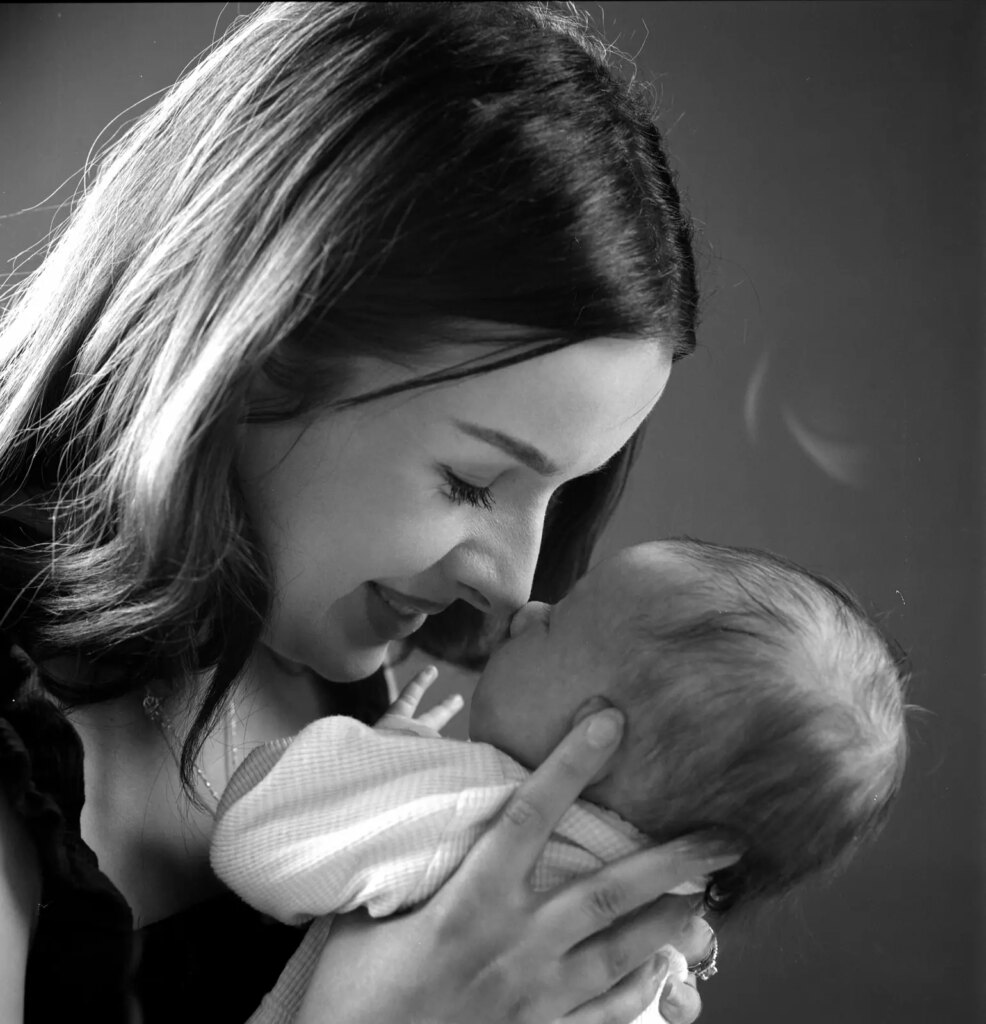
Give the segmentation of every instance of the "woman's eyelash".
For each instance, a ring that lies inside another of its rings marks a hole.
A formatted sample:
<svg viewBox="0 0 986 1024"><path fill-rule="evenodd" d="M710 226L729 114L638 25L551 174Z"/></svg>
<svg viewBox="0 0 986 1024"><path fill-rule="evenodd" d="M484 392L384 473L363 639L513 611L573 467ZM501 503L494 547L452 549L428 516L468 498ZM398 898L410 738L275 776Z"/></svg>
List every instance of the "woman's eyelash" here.
<svg viewBox="0 0 986 1024"><path fill-rule="evenodd" d="M472 485L460 479L446 467L442 467L442 473L449 487L448 497L454 504L461 505L467 504L473 507L482 508L487 511L491 511L495 504L491 488Z"/></svg>

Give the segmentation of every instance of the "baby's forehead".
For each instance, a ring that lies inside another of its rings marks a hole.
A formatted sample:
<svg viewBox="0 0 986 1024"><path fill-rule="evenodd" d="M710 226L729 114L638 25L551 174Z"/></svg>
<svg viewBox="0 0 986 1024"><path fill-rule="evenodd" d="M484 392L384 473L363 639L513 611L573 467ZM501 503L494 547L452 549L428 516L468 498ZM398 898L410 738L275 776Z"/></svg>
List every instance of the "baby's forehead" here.
<svg viewBox="0 0 986 1024"><path fill-rule="evenodd" d="M663 596L678 596L691 589L696 577L696 569L683 554L670 544L653 542L624 549L598 563L577 585L581 595L588 600L605 601L608 606L614 609L624 605L634 605L642 599L653 600Z"/></svg>
<svg viewBox="0 0 986 1024"><path fill-rule="evenodd" d="M652 542L623 549L600 562L586 577L587 581L594 576L598 577L597 585L627 585L637 583L667 582L672 583L682 581L692 567L688 559L674 545L667 542Z"/></svg>

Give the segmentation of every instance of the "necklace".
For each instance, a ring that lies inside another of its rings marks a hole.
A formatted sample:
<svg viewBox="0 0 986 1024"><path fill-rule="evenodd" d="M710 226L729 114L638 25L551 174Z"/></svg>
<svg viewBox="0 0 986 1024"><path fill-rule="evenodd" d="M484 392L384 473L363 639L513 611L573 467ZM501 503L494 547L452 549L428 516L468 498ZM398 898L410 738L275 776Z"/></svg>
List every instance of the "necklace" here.
<svg viewBox="0 0 986 1024"><path fill-rule="evenodd" d="M162 735L176 763L180 764L179 750L183 742L169 717L164 712L161 699L146 689L142 704L143 709L148 718L155 723ZM230 698L228 711L224 720L225 775L227 784L238 764L237 721L234 700ZM217 806L220 801L220 794L200 766L196 762L192 768Z"/></svg>

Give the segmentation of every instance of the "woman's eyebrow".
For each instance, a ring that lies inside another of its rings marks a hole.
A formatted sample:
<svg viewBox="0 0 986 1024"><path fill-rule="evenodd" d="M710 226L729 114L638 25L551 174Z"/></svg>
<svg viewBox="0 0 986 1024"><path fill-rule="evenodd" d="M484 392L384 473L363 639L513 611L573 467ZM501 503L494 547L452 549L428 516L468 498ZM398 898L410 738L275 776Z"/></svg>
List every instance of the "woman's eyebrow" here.
<svg viewBox="0 0 986 1024"><path fill-rule="evenodd" d="M538 449L528 443L497 430L454 419L454 424L460 431L502 451L542 476L551 476L560 473L560 468Z"/></svg>

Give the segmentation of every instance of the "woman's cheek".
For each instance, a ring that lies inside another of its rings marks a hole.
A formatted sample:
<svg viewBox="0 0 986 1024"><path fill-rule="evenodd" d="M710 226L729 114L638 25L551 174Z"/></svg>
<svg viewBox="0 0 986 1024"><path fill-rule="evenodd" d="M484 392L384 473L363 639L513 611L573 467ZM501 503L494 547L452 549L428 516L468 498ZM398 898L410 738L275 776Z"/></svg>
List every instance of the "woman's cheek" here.
<svg viewBox="0 0 986 1024"><path fill-rule="evenodd" d="M432 506L412 518L397 515L387 524L382 524L377 538L388 538L384 545L390 548L390 566L385 574L391 576L411 576L422 572L443 560L462 540L462 531L451 518Z"/></svg>

